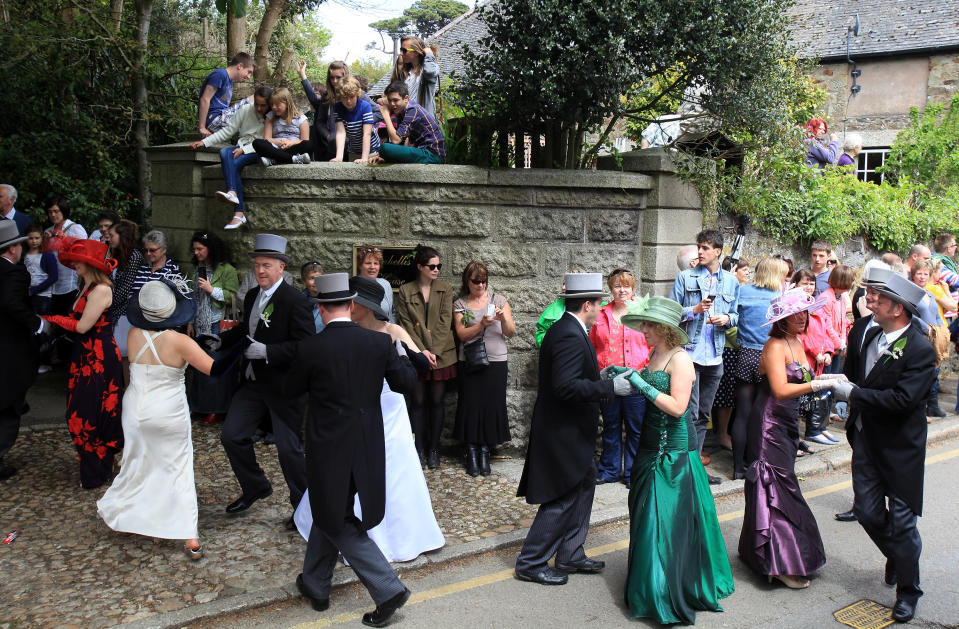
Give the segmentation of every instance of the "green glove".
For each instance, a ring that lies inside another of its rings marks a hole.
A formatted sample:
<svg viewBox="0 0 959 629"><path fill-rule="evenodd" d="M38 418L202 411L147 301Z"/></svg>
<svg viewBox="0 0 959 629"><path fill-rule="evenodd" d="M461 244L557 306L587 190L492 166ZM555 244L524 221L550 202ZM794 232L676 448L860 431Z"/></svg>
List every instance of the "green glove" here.
<svg viewBox="0 0 959 629"><path fill-rule="evenodd" d="M644 395L650 402L654 402L661 392L643 379L639 373L635 371L627 377L630 383Z"/></svg>
<svg viewBox="0 0 959 629"><path fill-rule="evenodd" d="M611 365L604 370L608 370L611 375L610 378L614 377L618 375L632 371L631 368L613 365Z"/></svg>

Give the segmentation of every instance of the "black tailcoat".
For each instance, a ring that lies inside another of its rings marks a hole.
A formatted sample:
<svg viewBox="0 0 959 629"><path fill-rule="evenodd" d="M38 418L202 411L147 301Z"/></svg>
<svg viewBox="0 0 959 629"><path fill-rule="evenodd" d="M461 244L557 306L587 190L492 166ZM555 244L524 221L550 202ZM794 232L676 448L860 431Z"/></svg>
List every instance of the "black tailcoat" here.
<svg viewBox="0 0 959 629"><path fill-rule="evenodd" d="M33 383L36 377L39 357L39 348L35 335L42 322L39 316L34 313L29 298L30 276L24 264L15 264L6 259L0 259L0 347L7 359L0 362L0 410L9 406L22 404L27 390Z"/></svg>
<svg viewBox="0 0 959 629"><path fill-rule="evenodd" d="M529 504L540 504L552 501L566 494L580 483L594 465L593 456L597 433L601 400L614 396L612 380L600 380L595 351L582 327L572 314L566 312L546 333L540 351L538 392L531 424L526 460L517 495L525 496Z"/></svg>
<svg viewBox="0 0 959 629"><path fill-rule="evenodd" d="M298 342L315 334L315 327L312 312L312 305L306 296L285 282L281 282L263 310L274 304L268 325L261 319L253 335L255 340L266 345L268 360L243 360L240 367L241 373L245 372L247 363L252 363L254 374L257 382L264 385L275 391L281 391L285 379L297 350ZM244 301L244 322L225 332L221 336L223 346L228 347L249 334L248 324L254 305L260 294L260 290L254 289L247 292Z"/></svg>
<svg viewBox="0 0 959 629"><path fill-rule="evenodd" d="M380 401L384 377L394 393L413 394L418 376L409 360L398 355L389 335L365 329L352 322L330 322L319 334L300 343L295 359L296 367L285 382L287 396L309 392L309 406L305 430L307 482L314 522L319 529L329 533L336 533L343 529L345 512L354 491L359 495L363 518L360 526L366 531L378 524L385 514L385 452L383 420Z"/></svg>
<svg viewBox="0 0 959 629"><path fill-rule="evenodd" d="M935 352L928 340L913 323L899 339L906 339L900 357L882 355L867 376L864 372L866 350L882 330L876 327L869 330L861 347L852 341L855 325L850 335L849 349L844 371L848 378L859 386L852 391L849 401L850 411L846 431L856 431L850 442L857 451L861 447L878 468L887 487L919 516L922 512L923 486L927 431L925 408L930 389L935 378ZM861 423L862 431L857 428L857 419Z"/></svg>

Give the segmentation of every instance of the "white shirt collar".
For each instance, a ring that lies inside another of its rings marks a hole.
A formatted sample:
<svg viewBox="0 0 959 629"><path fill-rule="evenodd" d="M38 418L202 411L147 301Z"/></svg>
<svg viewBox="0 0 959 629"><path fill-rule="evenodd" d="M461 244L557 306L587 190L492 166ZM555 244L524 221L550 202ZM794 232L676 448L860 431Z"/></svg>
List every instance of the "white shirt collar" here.
<svg viewBox="0 0 959 629"><path fill-rule="evenodd" d="M585 325L580 318L575 315L575 314L568 312L565 313L569 315L569 316L573 318L580 326L583 329L584 333L588 335L588 331Z"/></svg>
<svg viewBox="0 0 959 629"><path fill-rule="evenodd" d="M329 325L330 323L339 322L352 322L352 321L351 317L347 316L342 316L344 317L337 317L327 322L326 325Z"/></svg>
<svg viewBox="0 0 959 629"><path fill-rule="evenodd" d="M284 281L281 275L280 280L275 283L271 288L265 290L261 288L260 299L270 299L283 281Z"/></svg>
<svg viewBox="0 0 959 629"><path fill-rule="evenodd" d="M16 211L14 207L11 207L9 213L4 215L4 218L11 220L13 220L15 215L16 215Z"/></svg>
<svg viewBox="0 0 959 629"><path fill-rule="evenodd" d="M886 333L883 333L885 337L887 347L891 345L903 335L912 323L911 321L901 328L901 329Z"/></svg>

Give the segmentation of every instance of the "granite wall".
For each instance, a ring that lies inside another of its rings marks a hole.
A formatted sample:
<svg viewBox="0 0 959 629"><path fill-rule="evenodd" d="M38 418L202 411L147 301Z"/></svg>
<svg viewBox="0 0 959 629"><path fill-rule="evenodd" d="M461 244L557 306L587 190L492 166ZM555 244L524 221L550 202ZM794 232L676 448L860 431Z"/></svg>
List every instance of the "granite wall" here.
<svg viewBox="0 0 959 629"><path fill-rule="evenodd" d="M391 246L433 245L440 253L444 264L441 277L457 286L459 274L469 261L479 258L489 266L492 289L509 298L519 330L509 344L509 411L514 447L524 446L537 382L537 355L532 335L540 312L555 298L567 270L603 271L622 265L637 272L643 292L667 293L674 277L677 248L693 241L702 224L699 198L694 189L678 179L668 154L656 149L624 154L620 164L606 159L598 171L494 170L465 166L394 165L381 167L323 163L306 166L249 167L243 172L248 224L236 231L221 231L232 214L231 207L217 201L214 192L224 186L218 155L214 150L192 151L185 144L152 147L153 226L168 233L171 257L180 262L189 260L189 235L198 228L215 231L229 241L235 262L244 271L256 232L278 233L288 238L292 271L307 261L318 260L327 272L352 271L352 245L367 243ZM455 392L449 396L450 409L455 408Z"/></svg>

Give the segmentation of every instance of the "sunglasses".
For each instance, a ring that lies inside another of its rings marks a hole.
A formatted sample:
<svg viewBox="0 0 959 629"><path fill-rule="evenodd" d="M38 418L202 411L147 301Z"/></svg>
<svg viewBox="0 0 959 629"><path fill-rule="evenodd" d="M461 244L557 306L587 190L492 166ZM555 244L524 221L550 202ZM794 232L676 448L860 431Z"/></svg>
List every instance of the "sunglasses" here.
<svg viewBox="0 0 959 629"><path fill-rule="evenodd" d="M400 52L418 52L418 51L412 48L400 48Z"/></svg>
<svg viewBox="0 0 959 629"><path fill-rule="evenodd" d="M442 267L442 263L438 264L434 264L420 265L431 270L440 270Z"/></svg>
<svg viewBox="0 0 959 629"><path fill-rule="evenodd" d="M836 260L828 260L827 263L827 265L831 265L833 266L838 264L838 261Z"/></svg>
<svg viewBox="0 0 959 629"><path fill-rule="evenodd" d="M361 253L365 254L376 253L382 251L378 248L374 247L369 247L367 248L361 249Z"/></svg>
<svg viewBox="0 0 959 629"><path fill-rule="evenodd" d="M633 273L627 269L616 269L611 272L609 276L610 278L614 277L618 275L628 275L632 277Z"/></svg>
<svg viewBox="0 0 959 629"><path fill-rule="evenodd" d="M470 282L475 285L487 284L488 283L488 279L470 279Z"/></svg>

